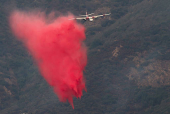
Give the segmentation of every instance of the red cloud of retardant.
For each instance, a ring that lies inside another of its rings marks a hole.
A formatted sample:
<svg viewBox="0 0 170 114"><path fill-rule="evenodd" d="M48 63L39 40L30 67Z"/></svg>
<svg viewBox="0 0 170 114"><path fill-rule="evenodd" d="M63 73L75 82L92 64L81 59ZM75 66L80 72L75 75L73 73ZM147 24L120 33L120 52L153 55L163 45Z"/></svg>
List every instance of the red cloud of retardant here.
<svg viewBox="0 0 170 114"><path fill-rule="evenodd" d="M26 12L14 11L10 16L9 20L12 31L17 38L24 43L27 48L29 52L33 57L37 64L42 75L53 89L58 96L61 101L64 102L68 100L74 109L73 102L73 97L82 97L82 89L86 90L83 75L83 70L87 63L86 48L83 42L85 39L85 28L81 25L73 21L68 20L72 16L64 17L60 17L56 19L50 20L46 17L44 13L38 12L30 13Z"/></svg>

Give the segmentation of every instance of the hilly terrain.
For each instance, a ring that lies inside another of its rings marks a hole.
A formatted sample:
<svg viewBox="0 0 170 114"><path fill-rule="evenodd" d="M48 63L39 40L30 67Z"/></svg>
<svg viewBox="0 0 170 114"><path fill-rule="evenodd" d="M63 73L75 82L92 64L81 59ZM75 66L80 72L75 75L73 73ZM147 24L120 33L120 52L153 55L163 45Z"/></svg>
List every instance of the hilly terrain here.
<svg viewBox="0 0 170 114"><path fill-rule="evenodd" d="M3 114L57 114L118 114L170 114L170 31L170 0L76 0L10 0L2 0L0 4L0 88L0 113ZM41 75L31 57L27 52L25 48L12 34L8 24L8 17L11 11L17 8L24 11L37 10L42 10L48 14L53 11L56 12L56 17L62 14L66 15L68 11L76 15L85 14L86 9L89 13L93 12L97 14L107 13L111 12L111 15L104 18L100 18L92 22L86 22L78 21L86 27L86 39L85 43L88 48L88 63L84 73L86 80L87 94L85 91L81 99L74 99L74 103L75 109L73 110L69 103L61 103L50 86L46 82Z"/></svg>

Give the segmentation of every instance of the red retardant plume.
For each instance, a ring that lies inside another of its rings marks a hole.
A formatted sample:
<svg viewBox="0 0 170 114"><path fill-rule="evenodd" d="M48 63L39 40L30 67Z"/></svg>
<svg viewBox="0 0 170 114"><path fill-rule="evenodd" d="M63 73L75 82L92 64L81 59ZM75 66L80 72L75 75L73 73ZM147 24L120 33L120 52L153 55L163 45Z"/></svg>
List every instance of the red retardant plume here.
<svg viewBox="0 0 170 114"><path fill-rule="evenodd" d="M56 19L50 20L46 18L44 13L39 12L29 13L17 11L14 11L10 16L9 20L12 31L18 40L22 41L27 48L29 53L33 56L33 58L38 66L41 73L43 77L44 77L51 87L53 87L54 91L59 97L60 101L65 102L68 100L74 110L73 101L73 97L77 97L77 98L82 96L82 92L83 88L86 92L85 84L83 76L83 71L86 65L87 61L86 48L83 42L85 39L85 28L81 25L72 20L68 20L73 16L64 17L60 17Z"/></svg>

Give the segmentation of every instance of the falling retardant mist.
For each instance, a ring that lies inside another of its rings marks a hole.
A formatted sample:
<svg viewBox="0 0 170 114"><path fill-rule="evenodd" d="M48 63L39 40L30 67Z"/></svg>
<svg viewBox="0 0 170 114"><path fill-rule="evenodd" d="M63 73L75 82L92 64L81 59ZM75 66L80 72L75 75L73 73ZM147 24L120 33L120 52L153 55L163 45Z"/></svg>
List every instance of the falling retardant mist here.
<svg viewBox="0 0 170 114"><path fill-rule="evenodd" d="M85 83L83 75L83 71L85 67L87 62L86 47L83 42L85 39L85 28L80 24L73 20L68 20L73 16L68 16L64 17L64 16L51 20L49 20L45 13L39 12L29 12L13 11L9 18L9 24L13 33L16 37L16 38L22 42L32 56L38 67L41 74L49 84L54 90L54 91L59 97L60 101L65 102L68 100L74 109L73 101L73 97L81 98L82 94L83 89L86 91Z"/></svg>

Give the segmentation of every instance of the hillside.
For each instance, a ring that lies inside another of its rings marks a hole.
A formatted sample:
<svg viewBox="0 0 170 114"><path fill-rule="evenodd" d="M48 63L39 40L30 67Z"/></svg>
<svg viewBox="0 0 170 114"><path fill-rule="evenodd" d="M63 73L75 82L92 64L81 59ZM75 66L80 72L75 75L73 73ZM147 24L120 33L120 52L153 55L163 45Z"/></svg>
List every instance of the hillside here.
<svg viewBox="0 0 170 114"><path fill-rule="evenodd" d="M18 113L39 114L43 113L48 114L55 113L66 114L89 114L93 113L100 114L112 114L134 114L138 113L161 114L166 114L170 113L170 49L170 31L169 33L170 27L170 1L168 0L87 0L81 0L77 1L73 0L21 0L15 0L14 2L3 0L0 5L0 30L0 80L0 113L5 114L14 114ZM90 13L93 12L96 14L112 12L112 15L108 17L99 19L91 23L89 22L79 22L86 26L86 40L85 42L88 47L88 64L84 73L85 73L87 92L84 92L81 99L74 99L75 110L73 110L69 103L61 103L53 92L53 91L42 77L34 63L24 47L12 34L8 25L8 13L16 7L22 10L39 9L44 10L47 14L53 11L57 11L57 14L63 13L65 14L69 11L76 15L84 14L86 10Z"/></svg>

